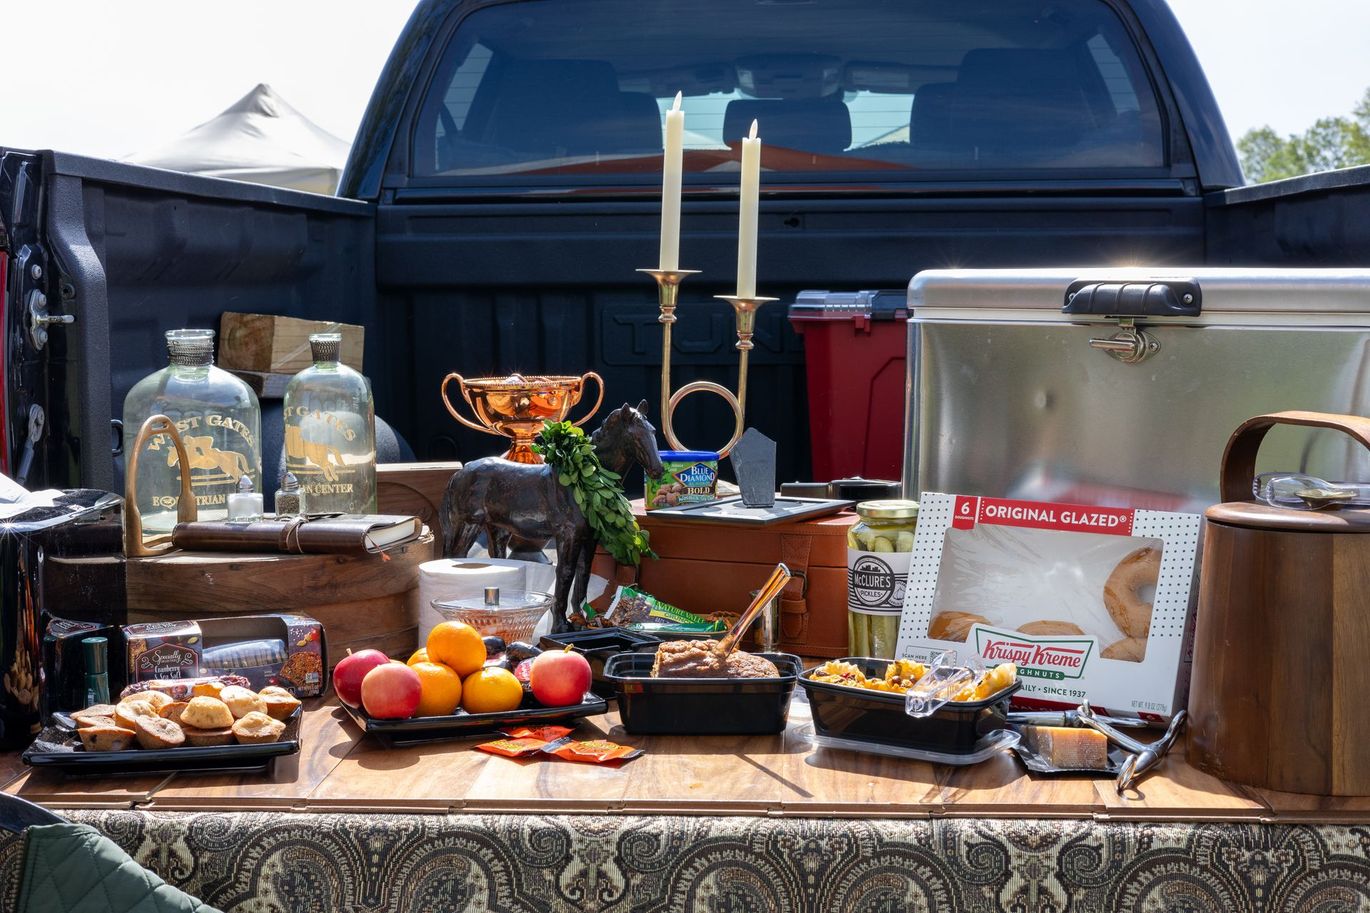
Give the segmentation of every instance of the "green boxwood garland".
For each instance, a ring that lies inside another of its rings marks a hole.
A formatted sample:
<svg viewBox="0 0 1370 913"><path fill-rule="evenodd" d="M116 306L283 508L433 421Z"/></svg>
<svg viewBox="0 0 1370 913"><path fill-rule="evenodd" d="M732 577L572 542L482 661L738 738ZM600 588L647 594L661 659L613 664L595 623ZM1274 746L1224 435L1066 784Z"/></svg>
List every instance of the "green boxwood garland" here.
<svg viewBox="0 0 1370 913"><path fill-rule="evenodd" d="M621 477L603 466L590 439L581 429L565 421L557 423L546 422L532 447L555 472L560 485L568 487L598 540L620 564L638 565L644 555L653 558L657 557L650 547L648 533L640 528L621 489Z"/></svg>

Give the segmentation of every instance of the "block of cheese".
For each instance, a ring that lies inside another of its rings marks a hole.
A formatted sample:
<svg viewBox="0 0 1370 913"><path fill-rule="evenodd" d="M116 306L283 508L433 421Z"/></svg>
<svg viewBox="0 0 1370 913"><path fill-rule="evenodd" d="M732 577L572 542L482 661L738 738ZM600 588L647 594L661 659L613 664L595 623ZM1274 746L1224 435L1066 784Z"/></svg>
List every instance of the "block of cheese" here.
<svg viewBox="0 0 1370 913"><path fill-rule="evenodd" d="M1037 726L1032 728L1030 742L1038 754L1054 767L1062 769L1105 769L1108 765L1108 741L1104 735L1094 730L1084 728Z"/></svg>

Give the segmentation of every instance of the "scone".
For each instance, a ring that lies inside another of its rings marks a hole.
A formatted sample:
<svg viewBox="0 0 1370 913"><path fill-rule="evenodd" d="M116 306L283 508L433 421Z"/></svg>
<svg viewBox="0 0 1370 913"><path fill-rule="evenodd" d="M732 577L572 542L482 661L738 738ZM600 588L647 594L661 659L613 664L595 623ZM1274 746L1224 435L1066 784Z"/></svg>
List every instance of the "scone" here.
<svg viewBox="0 0 1370 913"><path fill-rule="evenodd" d="M255 712L266 714L267 708L266 703L254 692L249 689L237 686L228 686L221 691L219 699L226 705L235 719L240 719L249 714Z"/></svg>
<svg viewBox="0 0 1370 913"><path fill-rule="evenodd" d="M287 719L301 706L302 702L288 691L280 686L268 686L258 691L259 697L265 702L267 714L276 719L281 720Z"/></svg>
<svg viewBox="0 0 1370 913"><path fill-rule="evenodd" d="M115 708L114 717L119 726L131 730L135 730L135 722L137 718L144 716L159 717L156 710L148 701L130 698L122 701Z"/></svg>
<svg viewBox="0 0 1370 913"><path fill-rule="evenodd" d="M239 743L246 744L272 743L278 741L286 727L284 723L271 717L263 712L252 711L233 723L232 732Z"/></svg>
<svg viewBox="0 0 1370 913"><path fill-rule="evenodd" d="M112 721L117 707L111 704L97 704L85 709L69 714L79 729L98 724L94 721L108 720Z"/></svg>
<svg viewBox="0 0 1370 913"><path fill-rule="evenodd" d="M185 738L180 726L170 720L154 716L143 716L136 719L136 738L139 745L145 749L157 749L174 748L184 744Z"/></svg>
<svg viewBox="0 0 1370 913"><path fill-rule="evenodd" d="M155 711L160 711L165 705L173 702L173 698L163 692L152 690L146 690L144 691L136 692L125 697L120 701L142 700L152 705Z"/></svg>
<svg viewBox="0 0 1370 913"><path fill-rule="evenodd" d="M219 729L231 726L234 720L233 714L223 702L215 698L203 696L198 696L191 699L181 714L180 722L184 726L189 726L200 729Z"/></svg>
<svg viewBox="0 0 1370 913"><path fill-rule="evenodd" d="M200 729L183 725L182 729L187 745L197 747L230 745L236 743L232 728L226 727L211 729Z"/></svg>
<svg viewBox="0 0 1370 913"><path fill-rule="evenodd" d="M131 747L136 735L135 731L119 726L105 726L91 726L78 730L85 751L120 751Z"/></svg>

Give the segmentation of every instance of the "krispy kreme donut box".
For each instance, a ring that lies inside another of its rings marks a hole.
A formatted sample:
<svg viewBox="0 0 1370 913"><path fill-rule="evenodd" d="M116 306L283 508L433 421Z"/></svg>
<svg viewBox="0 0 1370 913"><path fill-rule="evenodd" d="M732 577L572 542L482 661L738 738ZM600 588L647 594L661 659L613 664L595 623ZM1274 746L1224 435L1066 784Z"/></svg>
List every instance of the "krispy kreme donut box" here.
<svg viewBox="0 0 1370 913"><path fill-rule="evenodd" d="M1023 687L1013 701L1019 708L1046 709L1077 706L1084 700L1112 714L1164 720L1186 703L1193 624L1197 551L1202 519L1198 514L1014 500L925 492L922 497L900 627L898 654L922 660L946 648L982 657L987 663L1016 662Z"/></svg>

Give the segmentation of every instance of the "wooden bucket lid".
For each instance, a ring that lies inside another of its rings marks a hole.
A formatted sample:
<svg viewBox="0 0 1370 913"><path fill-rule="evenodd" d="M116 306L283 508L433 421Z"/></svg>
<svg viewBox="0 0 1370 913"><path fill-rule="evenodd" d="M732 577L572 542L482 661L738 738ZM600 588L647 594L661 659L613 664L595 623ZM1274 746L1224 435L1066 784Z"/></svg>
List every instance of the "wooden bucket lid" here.
<svg viewBox="0 0 1370 913"><path fill-rule="evenodd" d="M1220 473L1220 493L1225 502L1209 508L1204 515L1211 522L1240 527L1305 532L1342 533L1370 532L1370 509L1359 508L1311 510L1300 510L1273 506L1251 499L1257 452L1266 433L1277 424L1338 429L1370 449L1370 419L1354 416L1295 411L1259 415L1244 422L1230 437L1224 453Z"/></svg>

